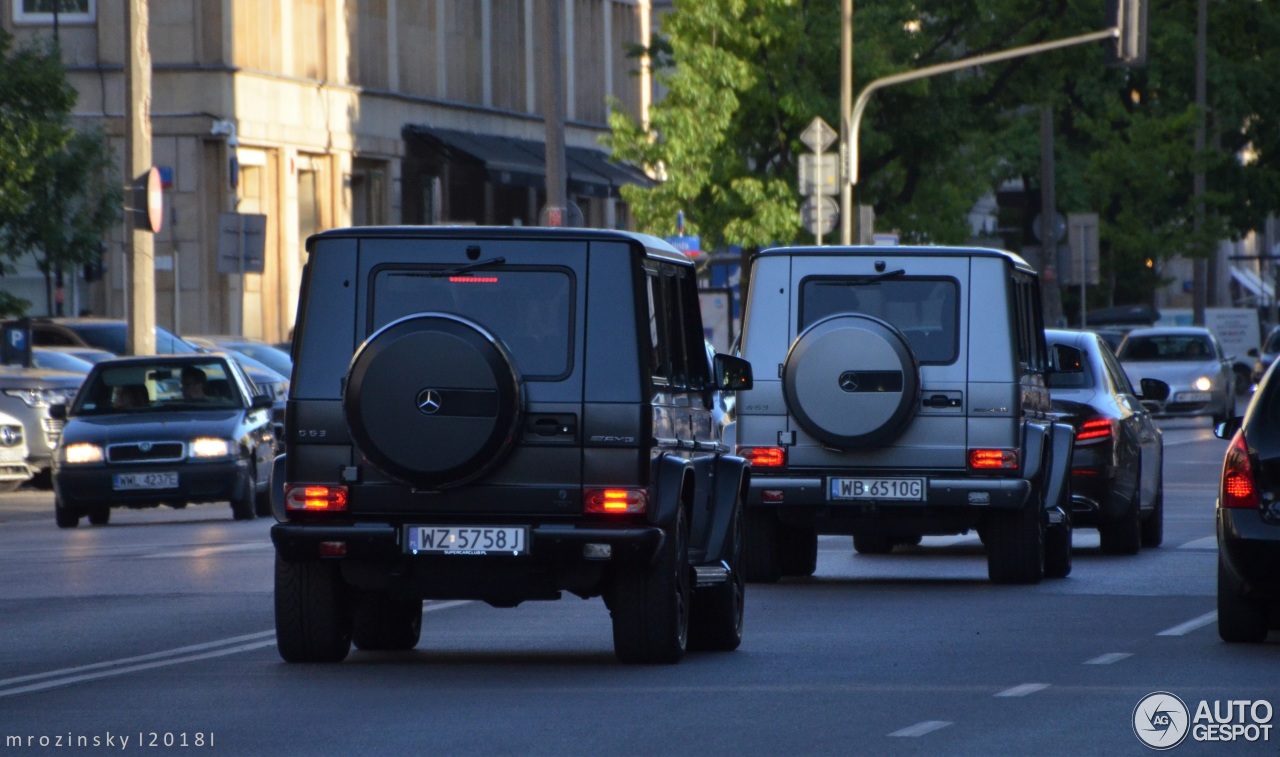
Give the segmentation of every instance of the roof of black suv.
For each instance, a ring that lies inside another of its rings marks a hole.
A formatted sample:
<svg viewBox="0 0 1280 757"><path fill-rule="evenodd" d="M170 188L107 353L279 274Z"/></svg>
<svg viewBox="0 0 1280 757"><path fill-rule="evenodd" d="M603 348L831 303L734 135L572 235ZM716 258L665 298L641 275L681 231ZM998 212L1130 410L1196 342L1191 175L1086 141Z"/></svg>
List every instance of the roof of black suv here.
<svg viewBox="0 0 1280 757"><path fill-rule="evenodd" d="M896 257L918 256L923 257L934 256L999 257L1007 259L1017 268L1030 273L1036 273L1035 269L1020 256L1014 253L999 249L975 247L919 246L866 246L844 247L822 246L791 246L766 249L756 253L753 257L762 256L808 254L820 255L825 254L835 255L853 253L869 256L879 254Z"/></svg>
<svg viewBox="0 0 1280 757"><path fill-rule="evenodd" d="M640 243L657 257L692 265L693 261L665 240L651 235L636 232L579 228L529 227L446 226L402 226L352 227L323 231L308 238L306 245L308 251L312 250L316 240L330 238L420 238L425 237L502 239L506 238L555 237L566 239L611 239Z"/></svg>

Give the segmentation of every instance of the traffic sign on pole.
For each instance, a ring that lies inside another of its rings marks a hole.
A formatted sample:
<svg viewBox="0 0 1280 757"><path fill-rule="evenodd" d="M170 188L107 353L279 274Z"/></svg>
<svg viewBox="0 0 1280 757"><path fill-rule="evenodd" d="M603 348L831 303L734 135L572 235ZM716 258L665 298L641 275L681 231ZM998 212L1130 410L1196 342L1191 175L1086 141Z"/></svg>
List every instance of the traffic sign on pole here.
<svg viewBox="0 0 1280 757"><path fill-rule="evenodd" d="M813 121L809 124L801 134L801 141L816 153L822 153L837 139L838 135L836 131L820 117L815 117Z"/></svg>

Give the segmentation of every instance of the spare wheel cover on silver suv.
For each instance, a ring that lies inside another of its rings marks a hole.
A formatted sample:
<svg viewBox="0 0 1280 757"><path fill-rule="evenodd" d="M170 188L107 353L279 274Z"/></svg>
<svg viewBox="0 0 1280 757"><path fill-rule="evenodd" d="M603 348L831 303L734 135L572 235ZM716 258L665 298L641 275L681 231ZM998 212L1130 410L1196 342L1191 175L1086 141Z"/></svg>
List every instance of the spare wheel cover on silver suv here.
<svg viewBox="0 0 1280 757"><path fill-rule="evenodd" d="M800 335L789 350L783 369L783 391L790 413L807 433L824 444L843 449L868 446L889 440L901 433L920 402L918 363L904 336L893 326L879 319L861 314L843 314L830 317L813 324Z"/></svg>
<svg viewBox="0 0 1280 757"><path fill-rule="evenodd" d="M496 465L509 449L520 426L524 403L522 383L504 346L482 326L466 319L444 313L426 313L399 319L376 332L357 350L349 368L342 406L352 436L370 463L394 478L418 487L439 489L456 486L479 477Z"/></svg>

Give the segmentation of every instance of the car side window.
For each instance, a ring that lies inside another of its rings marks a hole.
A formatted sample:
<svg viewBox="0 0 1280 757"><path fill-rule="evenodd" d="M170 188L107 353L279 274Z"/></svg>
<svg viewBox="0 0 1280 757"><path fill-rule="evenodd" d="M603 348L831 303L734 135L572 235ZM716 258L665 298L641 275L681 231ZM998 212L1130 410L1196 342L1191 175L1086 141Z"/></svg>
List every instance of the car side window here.
<svg viewBox="0 0 1280 757"><path fill-rule="evenodd" d="M1113 353L1107 345L1104 343L1099 345L1099 352L1102 357L1104 368L1116 392L1137 396L1124 371Z"/></svg>
<svg viewBox="0 0 1280 757"><path fill-rule="evenodd" d="M656 264L646 267L646 281L649 311L649 332L652 346L651 371L655 385L683 389L687 386L687 363L685 346L682 334L681 311L675 271L672 267Z"/></svg>

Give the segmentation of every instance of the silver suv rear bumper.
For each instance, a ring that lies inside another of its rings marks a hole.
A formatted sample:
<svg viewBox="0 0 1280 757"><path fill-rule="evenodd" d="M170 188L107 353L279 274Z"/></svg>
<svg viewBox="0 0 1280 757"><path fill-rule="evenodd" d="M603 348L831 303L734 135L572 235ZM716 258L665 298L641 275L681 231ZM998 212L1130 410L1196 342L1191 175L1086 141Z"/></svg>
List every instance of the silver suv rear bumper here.
<svg viewBox="0 0 1280 757"><path fill-rule="evenodd" d="M1013 478L926 478L925 500L899 500L867 499L851 500L828 498L828 477L766 477L754 470L746 505L785 508L791 506L813 506L858 508L873 505L880 507L973 507L1001 509L1017 509L1025 504L1031 491L1031 483L1025 479ZM776 495L765 501L764 496L765 491L781 493L781 502Z"/></svg>

